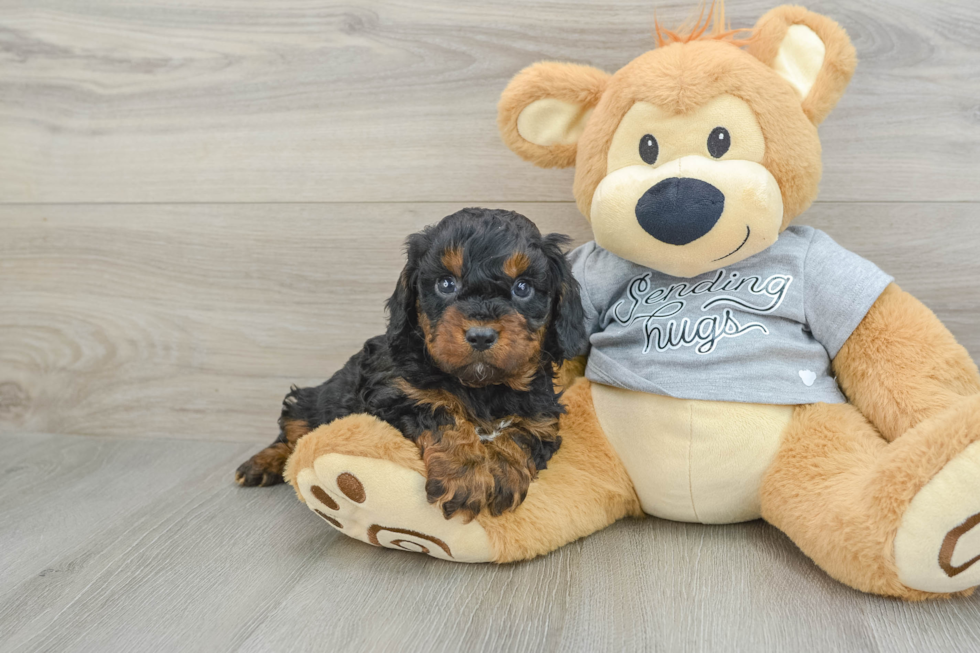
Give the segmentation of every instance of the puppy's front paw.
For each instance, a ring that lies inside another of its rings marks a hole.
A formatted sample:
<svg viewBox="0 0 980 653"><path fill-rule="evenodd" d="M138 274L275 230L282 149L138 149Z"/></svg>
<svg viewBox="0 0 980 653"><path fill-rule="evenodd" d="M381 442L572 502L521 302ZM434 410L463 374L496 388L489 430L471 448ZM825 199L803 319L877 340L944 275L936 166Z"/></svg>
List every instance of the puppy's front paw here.
<svg viewBox="0 0 980 653"><path fill-rule="evenodd" d="M536 473L533 463L521 447L508 437L484 444L479 441L457 436L454 432L444 432L439 439L424 438L420 440L427 474L426 491L429 502L440 506L447 520L459 512L467 523L486 508L495 516L514 509L521 504Z"/></svg>
<svg viewBox="0 0 980 653"><path fill-rule="evenodd" d="M490 502L494 487L494 478L484 464L456 466L447 461L437 458L431 465L427 459L427 480L425 485L428 501L440 507L446 520L458 513L462 515L464 523L471 521Z"/></svg>
<svg viewBox="0 0 980 653"><path fill-rule="evenodd" d="M492 514L496 516L508 511L516 509L525 500L531 482L536 474L536 469L528 457L514 444L516 452L507 450L503 451L491 447L490 454L490 468L494 481L494 487L491 499L488 506Z"/></svg>
<svg viewBox="0 0 980 653"><path fill-rule="evenodd" d="M283 483L283 473L286 461L290 453L288 446L282 443L277 443L256 454L237 468L235 475L235 479L238 484L246 487L259 486L270 486Z"/></svg>

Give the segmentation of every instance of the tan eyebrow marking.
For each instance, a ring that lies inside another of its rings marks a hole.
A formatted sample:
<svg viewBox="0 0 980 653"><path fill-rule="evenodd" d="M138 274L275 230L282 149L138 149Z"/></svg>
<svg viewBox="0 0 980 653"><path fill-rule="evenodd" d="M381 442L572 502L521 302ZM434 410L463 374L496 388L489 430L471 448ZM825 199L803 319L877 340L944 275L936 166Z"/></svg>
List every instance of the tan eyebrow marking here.
<svg viewBox="0 0 980 653"><path fill-rule="evenodd" d="M461 247L454 247L444 250L441 260L444 266L455 275L458 277L462 277L463 261L463 252Z"/></svg>
<svg viewBox="0 0 980 653"><path fill-rule="evenodd" d="M530 258L523 252L517 252L509 257L504 263L503 268L504 273L513 278L517 277L527 270L530 265Z"/></svg>

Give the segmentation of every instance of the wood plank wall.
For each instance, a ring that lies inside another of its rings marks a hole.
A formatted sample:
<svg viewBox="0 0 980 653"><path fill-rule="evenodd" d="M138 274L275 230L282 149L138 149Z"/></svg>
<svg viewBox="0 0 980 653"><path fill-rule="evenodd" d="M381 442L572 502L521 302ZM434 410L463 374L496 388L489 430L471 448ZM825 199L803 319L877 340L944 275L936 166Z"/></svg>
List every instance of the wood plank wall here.
<svg viewBox="0 0 980 653"><path fill-rule="evenodd" d="M541 59L569 60L614 70L651 46L654 13L671 25L685 19L695 2L532 0L486 3L439 1L212 0L177 3L154 0L24 0L0 4L0 430L143 437L266 441L274 436L279 401L290 383L319 383L383 325L382 303L395 284L404 235L465 205L498 206L522 211L545 228L588 240L588 227L571 202L571 171L542 171L520 161L501 144L495 126L495 103L508 78L524 66ZM820 199L800 221L823 228L844 245L872 259L937 312L978 360L980 354L980 10L974 1L866 0L862 2L809 1L808 6L843 23L862 60L849 92L821 128L825 174ZM728 0L728 15L734 26L750 26L773 2Z"/></svg>

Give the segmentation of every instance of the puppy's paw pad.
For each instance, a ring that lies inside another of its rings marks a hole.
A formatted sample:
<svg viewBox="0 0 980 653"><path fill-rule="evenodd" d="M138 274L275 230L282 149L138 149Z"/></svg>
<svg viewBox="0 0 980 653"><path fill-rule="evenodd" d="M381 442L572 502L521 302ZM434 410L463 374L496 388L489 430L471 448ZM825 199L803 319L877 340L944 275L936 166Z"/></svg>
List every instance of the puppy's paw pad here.
<svg viewBox="0 0 980 653"><path fill-rule="evenodd" d="M296 476L296 483L308 506L332 526L344 534L376 546L421 553L444 559L465 562L480 562L492 560L492 554L486 533L477 522L465 524L458 520L446 521L438 507L429 504L426 498L425 481L421 474L390 461L332 453L319 456L312 466L299 471Z"/></svg>

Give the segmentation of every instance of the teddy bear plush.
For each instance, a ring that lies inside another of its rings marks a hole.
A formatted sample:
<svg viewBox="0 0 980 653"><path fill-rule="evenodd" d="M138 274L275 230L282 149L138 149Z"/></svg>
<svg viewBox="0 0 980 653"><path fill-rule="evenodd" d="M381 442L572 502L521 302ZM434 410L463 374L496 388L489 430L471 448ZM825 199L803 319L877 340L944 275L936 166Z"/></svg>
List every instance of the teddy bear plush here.
<svg viewBox="0 0 980 653"><path fill-rule="evenodd" d="M980 375L971 358L930 310L894 284L891 277L813 228L791 225L816 197L822 162L817 127L841 98L856 65L854 49L839 24L799 7L781 6L765 14L748 34L723 30L719 15L680 33L658 29L658 46L611 75L587 66L546 62L527 67L508 84L499 105L499 126L505 143L522 158L543 167L575 167L574 196L596 239L571 253L591 339L585 375L565 388L562 445L516 510L497 516L447 520L426 499L424 471L417 449L394 429L369 416L355 415L322 427L300 440L285 473L301 499L343 533L367 542L458 561L511 561L536 557L630 515L707 523L727 523L762 518L788 535L814 562L839 581L863 591L915 600L963 592L980 584Z"/></svg>

